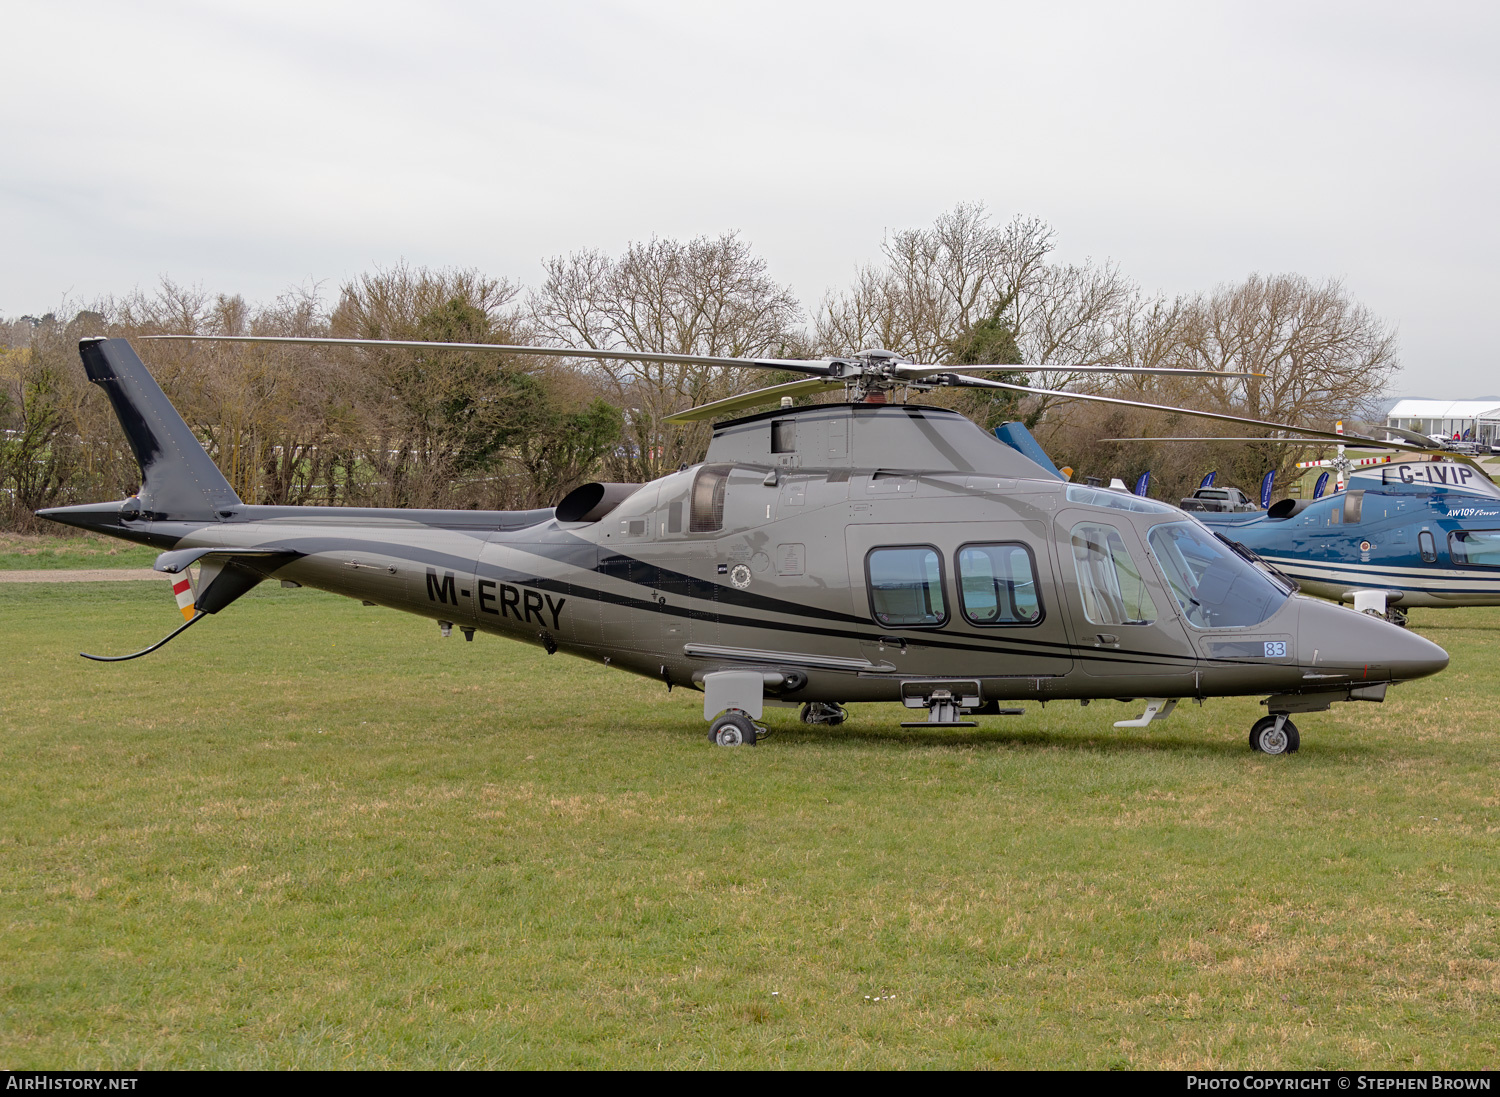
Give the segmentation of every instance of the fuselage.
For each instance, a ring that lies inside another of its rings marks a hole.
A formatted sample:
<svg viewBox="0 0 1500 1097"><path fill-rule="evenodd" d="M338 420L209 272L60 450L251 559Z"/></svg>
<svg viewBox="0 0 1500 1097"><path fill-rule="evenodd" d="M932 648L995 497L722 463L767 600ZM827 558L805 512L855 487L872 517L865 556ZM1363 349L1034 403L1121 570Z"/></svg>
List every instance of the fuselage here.
<svg viewBox="0 0 1500 1097"><path fill-rule="evenodd" d="M1351 610L1295 595L1218 543L1196 520L1165 504L1060 481L957 414L942 409L832 405L751 417L719 428L706 462L644 485L594 521L561 521L556 511L460 512L237 506L212 523L123 520L114 532L166 548L275 551L241 563L277 579L594 659L675 685L695 685L719 669L764 670L769 691L796 701L920 701L942 682L984 701L1265 694L1337 696L1439 671L1447 656L1428 641Z"/></svg>

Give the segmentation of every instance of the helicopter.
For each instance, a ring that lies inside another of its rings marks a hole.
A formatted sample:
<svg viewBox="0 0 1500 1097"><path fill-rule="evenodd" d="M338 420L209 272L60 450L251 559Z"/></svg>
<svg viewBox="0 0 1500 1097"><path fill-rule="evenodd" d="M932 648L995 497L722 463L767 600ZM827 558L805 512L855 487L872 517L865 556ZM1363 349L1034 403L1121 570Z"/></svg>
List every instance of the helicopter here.
<svg viewBox="0 0 1500 1097"><path fill-rule="evenodd" d="M1333 457L1297 463L1299 469L1323 468L1311 499L1283 499L1271 504L1269 482L1263 482L1261 508L1240 513L1206 511L1194 514L1209 528L1245 547L1298 582L1302 590L1405 626L1411 607L1500 606L1500 488L1474 460L1423 435L1402 428L1381 427L1387 439L1345 432L1342 421L1334 427L1339 441ZM1407 451L1406 461L1383 455L1352 458L1345 454L1346 440L1368 447ZM1298 444L1308 438L1284 437L1229 440ZM1107 441L1182 441L1199 439L1107 439ZM1331 472L1337 476L1333 493L1323 495Z"/></svg>
<svg viewBox="0 0 1500 1097"><path fill-rule="evenodd" d="M106 392L142 472L139 492L122 500L45 509L38 516L162 549L153 566L172 578L185 622L159 642L130 655L85 657L115 663L146 656L267 580L320 589L437 620L443 635L495 633L701 692L709 739L720 746L754 745L768 733L762 721L766 704L799 706L805 724L831 726L845 721L847 702L897 702L921 717L902 726L939 729L976 726L970 716L1023 714L1016 702L1141 700L1145 712L1115 726L1142 729L1167 718L1181 699L1260 694L1268 712L1249 729L1251 749L1273 755L1297 751L1301 735L1291 717L1351 701L1381 702L1392 685L1441 672L1449 658L1439 646L1380 620L1297 594L1294 584L1168 504L1064 481L1030 439L1043 464L952 410L890 400L895 392L944 386L1031 389L873 351L819 362L427 342L393 345L758 367L806 374L804 378L677 413L676 421L705 420L779 401L782 407L716 422L704 461L645 484L587 483L549 508L514 512L250 505L241 501L125 339L83 339L79 349L88 378ZM788 406L793 394L843 387L845 402ZM333 345L392 346L389 340L336 340Z"/></svg>

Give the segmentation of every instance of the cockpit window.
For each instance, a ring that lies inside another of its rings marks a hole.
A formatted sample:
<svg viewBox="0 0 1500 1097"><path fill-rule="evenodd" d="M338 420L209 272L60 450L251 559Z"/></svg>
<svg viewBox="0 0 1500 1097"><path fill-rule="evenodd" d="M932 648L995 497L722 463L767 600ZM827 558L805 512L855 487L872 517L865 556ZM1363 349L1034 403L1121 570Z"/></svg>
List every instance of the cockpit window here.
<svg viewBox="0 0 1500 1097"><path fill-rule="evenodd" d="M1084 485L1069 485L1065 491L1066 499L1071 502L1104 507L1138 513L1172 513L1176 509L1166 504L1153 500L1118 491L1095 488Z"/></svg>
<svg viewBox="0 0 1500 1097"><path fill-rule="evenodd" d="M1150 624L1156 619L1157 609L1144 583L1139 569L1127 549L1119 531L1111 526L1095 523L1081 523L1073 528L1071 536L1072 552L1077 572L1080 595L1086 617L1091 623L1107 625Z"/></svg>
<svg viewBox="0 0 1500 1097"><path fill-rule="evenodd" d="M1169 588L1190 624L1200 628L1248 627L1266 621L1291 595L1196 522L1179 522L1152 527L1147 541L1167 580Z"/></svg>

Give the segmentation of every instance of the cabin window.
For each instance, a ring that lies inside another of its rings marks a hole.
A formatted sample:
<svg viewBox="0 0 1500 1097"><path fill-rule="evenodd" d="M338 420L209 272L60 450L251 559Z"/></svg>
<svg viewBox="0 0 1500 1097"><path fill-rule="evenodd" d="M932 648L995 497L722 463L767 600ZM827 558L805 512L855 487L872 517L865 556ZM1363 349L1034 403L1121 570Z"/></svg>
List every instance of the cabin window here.
<svg viewBox="0 0 1500 1097"><path fill-rule="evenodd" d="M695 478L691 495L689 531L693 533L714 532L723 528L725 490L730 470L729 466L706 466L701 467Z"/></svg>
<svg viewBox="0 0 1500 1097"><path fill-rule="evenodd" d="M1079 589L1085 615L1091 623L1104 625L1149 624L1156 619L1157 609L1143 581L1140 570L1130 555L1118 530L1111 526L1095 523L1083 523L1074 527L1071 536L1072 552L1077 572Z"/></svg>
<svg viewBox="0 0 1500 1097"><path fill-rule="evenodd" d="M1449 549L1454 564L1471 566L1500 567L1500 530L1461 530L1449 533ZM1427 531L1423 531L1423 536L1431 537Z"/></svg>
<svg viewBox="0 0 1500 1097"><path fill-rule="evenodd" d="M771 450L773 454L796 453L796 420L791 420L772 421L771 430Z"/></svg>
<svg viewBox="0 0 1500 1097"><path fill-rule="evenodd" d="M1423 529L1418 536L1418 545L1421 558L1424 563L1433 563L1437 561L1437 554L1433 534L1428 530Z"/></svg>
<svg viewBox="0 0 1500 1097"><path fill-rule="evenodd" d="M873 616L880 624L890 626L940 626L947 621L941 558L936 549L929 546L911 546L873 549L866 559L867 580Z"/></svg>
<svg viewBox="0 0 1500 1097"><path fill-rule="evenodd" d="M966 619L975 625L1032 625L1042 619L1031 552L1024 544L1005 543L963 546L958 552L957 560L961 609Z"/></svg>
<svg viewBox="0 0 1500 1097"><path fill-rule="evenodd" d="M1154 526L1148 534L1148 543L1166 579L1170 591L1190 624L1200 628L1246 627L1259 624L1274 614L1290 595L1261 571L1200 525L1191 521Z"/></svg>
<svg viewBox="0 0 1500 1097"><path fill-rule="evenodd" d="M1067 501L1089 505L1106 507L1138 513L1155 513L1170 514L1178 508L1150 499L1112 490L1081 485L1069 484L1065 491Z"/></svg>

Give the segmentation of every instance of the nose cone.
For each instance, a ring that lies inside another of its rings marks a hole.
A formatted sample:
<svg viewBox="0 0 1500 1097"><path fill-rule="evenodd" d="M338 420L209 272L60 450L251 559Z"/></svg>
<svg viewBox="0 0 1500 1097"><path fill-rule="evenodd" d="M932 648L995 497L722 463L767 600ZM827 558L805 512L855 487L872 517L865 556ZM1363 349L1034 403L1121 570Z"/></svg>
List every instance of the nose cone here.
<svg viewBox="0 0 1500 1097"><path fill-rule="evenodd" d="M1303 603L1299 617L1299 638L1303 663L1309 662L1316 651L1316 669L1345 670L1353 677L1376 681L1404 681L1433 675L1447 668L1449 656L1442 648L1421 636L1378 618L1335 604L1308 599Z"/></svg>

